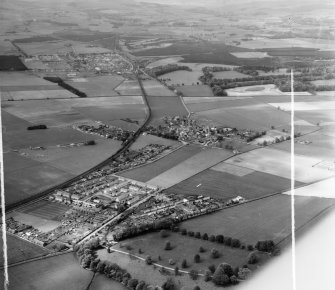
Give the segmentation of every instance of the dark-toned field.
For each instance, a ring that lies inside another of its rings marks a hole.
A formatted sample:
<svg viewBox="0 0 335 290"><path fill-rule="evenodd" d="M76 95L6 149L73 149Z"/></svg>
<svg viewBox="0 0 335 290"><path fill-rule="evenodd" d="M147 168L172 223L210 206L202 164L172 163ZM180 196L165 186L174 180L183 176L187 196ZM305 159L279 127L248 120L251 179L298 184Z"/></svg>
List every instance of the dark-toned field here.
<svg viewBox="0 0 335 290"><path fill-rule="evenodd" d="M147 99L149 105L151 109L152 117L152 118L151 122L154 123L158 122L165 116L187 116L188 114L179 97L174 96L168 97L160 97L148 96Z"/></svg>
<svg viewBox="0 0 335 290"><path fill-rule="evenodd" d="M29 242L23 240L19 238L14 235L7 233L7 245L8 263L9 265L15 263L23 261L29 259L49 254L50 252L44 248L41 247ZM3 260L3 248L4 250L2 236L1 234L0 241L0 265L2 266L4 261Z"/></svg>
<svg viewBox="0 0 335 290"><path fill-rule="evenodd" d="M120 175L124 177L140 181L145 182L164 172L177 165L183 161L193 156L201 151L201 148L197 146L184 146L176 151L162 158L157 161L138 168L121 173Z"/></svg>
<svg viewBox="0 0 335 290"><path fill-rule="evenodd" d="M290 188L290 180L285 178L265 173L254 171L252 171L243 176L234 175L227 172L220 172L212 169L208 169L197 174L173 186L166 190L167 193L174 193L182 195L201 195L208 196L226 201L237 196L241 196L247 199L247 200L257 198L277 192L286 190ZM300 185L301 183L295 184Z"/></svg>
<svg viewBox="0 0 335 290"><path fill-rule="evenodd" d="M244 242L254 244L259 240L263 240L272 239L277 243L288 237L291 233L291 198L287 195L279 194L274 196L243 204L208 215L192 219L182 223L181 227L190 230L204 232L211 234L220 234L237 238ZM315 217L328 208L335 204L335 199L330 199L313 197L295 196L295 212L296 230L303 226L305 226Z"/></svg>
<svg viewBox="0 0 335 290"><path fill-rule="evenodd" d="M27 69L18 56L10 55L0 55L0 71L22 71L27 70Z"/></svg>
<svg viewBox="0 0 335 290"><path fill-rule="evenodd" d="M209 97L213 96L213 93L210 87L206 85L191 85L187 86L182 86L177 88L177 90L181 92L184 96L189 97Z"/></svg>

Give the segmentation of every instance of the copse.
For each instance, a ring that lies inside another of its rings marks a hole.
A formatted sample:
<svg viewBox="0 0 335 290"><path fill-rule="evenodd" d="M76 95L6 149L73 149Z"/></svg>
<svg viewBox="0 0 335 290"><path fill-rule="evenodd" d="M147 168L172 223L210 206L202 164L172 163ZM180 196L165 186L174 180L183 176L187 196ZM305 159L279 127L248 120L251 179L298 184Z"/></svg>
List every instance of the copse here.
<svg viewBox="0 0 335 290"><path fill-rule="evenodd" d="M256 249L260 251L267 252L273 252L275 248L275 245L273 241L271 240L266 240L264 241L258 241L255 246Z"/></svg>

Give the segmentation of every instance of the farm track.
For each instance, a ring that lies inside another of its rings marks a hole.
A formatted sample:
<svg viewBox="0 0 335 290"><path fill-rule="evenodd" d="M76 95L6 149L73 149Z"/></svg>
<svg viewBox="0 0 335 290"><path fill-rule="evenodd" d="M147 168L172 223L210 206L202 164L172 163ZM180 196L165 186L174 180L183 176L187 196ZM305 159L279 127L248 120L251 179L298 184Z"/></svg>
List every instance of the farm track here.
<svg viewBox="0 0 335 290"><path fill-rule="evenodd" d="M137 79L140 86L142 92L142 96L146 107L147 115L145 120L141 127L137 130L131 138L127 140L121 148L114 154L110 157L88 170L83 173L60 184L52 187L24 200L10 205L6 207L6 212L10 212L18 209L29 204L38 202L54 191L54 190L61 189L68 186L72 183L101 168L102 167L107 165L129 149L130 147L136 140L140 135L146 126L150 123L151 119L151 109L148 103L147 99L147 95L144 89L141 78L137 74Z"/></svg>

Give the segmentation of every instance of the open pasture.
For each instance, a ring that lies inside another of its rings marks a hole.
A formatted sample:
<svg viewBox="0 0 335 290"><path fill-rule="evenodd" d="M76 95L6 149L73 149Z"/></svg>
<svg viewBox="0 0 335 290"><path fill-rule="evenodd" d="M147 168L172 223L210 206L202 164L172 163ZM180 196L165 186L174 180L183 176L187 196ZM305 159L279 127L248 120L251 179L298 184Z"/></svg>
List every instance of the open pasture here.
<svg viewBox="0 0 335 290"><path fill-rule="evenodd" d="M235 102L231 102L230 107L228 101L222 104L226 106L205 111L197 112L195 115L196 118L199 118L204 120L213 121L220 124L224 126L240 128L241 129L264 130L270 129L273 126L277 127L280 126L285 125L290 123L290 115L285 112L276 109L266 104L262 103L249 102L248 100L242 100L242 103L246 102L250 104L237 106L233 106ZM214 105L216 103L212 103L210 106ZM191 110L194 109L192 105Z"/></svg>
<svg viewBox="0 0 335 290"><path fill-rule="evenodd" d="M84 92L87 96L91 97L114 96L116 96L119 94L113 90L124 80L121 76L94 76L96 77L91 77L79 79L74 79L68 80L65 82L82 92Z"/></svg>
<svg viewBox="0 0 335 290"><path fill-rule="evenodd" d="M215 213L199 217L186 221L181 224L181 228L186 228L187 230L198 231L209 234L220 234L240 239L243 242L254 245L258 241L272 239L276 244L291 234L291 198L284 193L273 196L228 208ZM310 222L314 217L318 215L327 208L334 205L335 201L331 199L312 197L296 196L295 201L295 208L296 230Z"/></svg>
<svg viewBox="0 0 335 290"><path fill-rule="evenodd" d="M228 96L245 96L264 95L281 95L283 94L275 85L271 84L267 85L247 86L242 87L238 87L226 90Z"/></svg>
<svg viewBox="0 0 335 290"><path fill-rule="evenodd" d="M163 117L168 116L185 116L189 115L183 104L180 98L176 96L170 97L160 97L148 96L147 99L149 105L151 109L151 122L154 123L160 122Z"/></svg>
<svg viewBox="0 0 335 290"><path fill-rule="evenodd" d="M170 187L200 172L214 165L223 160L232 156L232 153L223 149L213 149L203 148L202 151L164 172L150 180L148 180L148 183L161 187L166 188Z"/></svg>
<svg viewBox="0 0 335 290"><path fill-rule="evenodd" d="M13 290L17 289L26 290L32 289L41 290L48 289L53 290L64 289L69 290L86 289L92 279L93 273L80 267L79 263L75 257L75 253L69 253L61 255L31 262L9 268L9 279L10 281L9 290ZM3 286L3 279L4 275L1 275L0 282Z"/></svg>
<svg viewBox="0 0 335 290"><path fill-rule="evenodd" d="M1 95L1 100L4 101L19 101L28 100L49 99L58 99L73 98L77 98L78 96L64 89L58 88L60 89L54 90L38 90L18 91L14 91L2 92Z"/></svg>
<svg viewBox="0 0 335 290"><path fill-rule="evenodd" d="M169 188L166 192L184 195L201 195L208 196L225 201L236 197L237 196L241 196L248 200L268 195L274 193L286 190L290 188L290 179L288 179L273 175L235 166L226 167L230 164L220 163L220 164L209 169L201 172Z"/></svg>
<svg viewBox="0 0 335 290"><path fill-rule="evenodd" d="M155 80L145 80L144 82L143 80L143 85L144 89L148 96L175 96L175 94L170 90L159 82Z"/></svg>
<svg viewBox="0 0 335 290"><path fill-rule="evenodd" d="M127 171L121 173L118 175L128 178L136 180L143 182L147 182L147 181L164 172L176 166L181 162L202 151L200 146L187 145L182 147L179 149L156 161L140 167Z"/></svg>
<svg viewBox="0 0 335 290"><path fill-rule="evenodd" d="M271 174L290 179L291 175L290 164L291 153L272 148L262 148L256 150L250 151L240 155L232 157L232 158L226 161L228 163ZM313 182L335 175L335 172L333 172L321 169L315 167L321 160L313 157L300 155L295 154L295 176L296 180L305 183Z"/></svg>
<svg viewBox="0 0 335 290"><path fill-rule="evenodd" d="M142 94L142 92L138 83L138 81L132 80L124 80L120 85L115 88L115 91L119 93L121 95L133 95L138 96Z"/></svg>
<svg viewBox="0 0 335 290"><path fill-rule="evenodd" d="M49 253L49 251L41 247L29 242L24 241L24 240L19 238L14 235L7 232L6 239L7 237L7 247L8 263L9 265L15 263L23 261L29 259L45 255ZM4 247L2 238L1 234L0 241L0 264L3 265L3 251Z"/></svg>
<svg viewBox="0 0 335 290"><path fill-rule="evenodd" d="M183 94L183 96L188 97L212 97L214 96L212 91L210 87L206 85L188 85L184 86L180 86L176 88L177 90Z"/></svg>

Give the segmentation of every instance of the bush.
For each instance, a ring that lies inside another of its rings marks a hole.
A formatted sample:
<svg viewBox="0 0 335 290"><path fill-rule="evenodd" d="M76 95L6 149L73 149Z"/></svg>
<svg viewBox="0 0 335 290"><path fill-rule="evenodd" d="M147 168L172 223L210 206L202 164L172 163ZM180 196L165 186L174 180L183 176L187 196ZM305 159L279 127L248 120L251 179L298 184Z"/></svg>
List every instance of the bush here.
<svg viewBox="0 0 335 290"><path fill-rule="evenodd" d="M169 234L166 230L162 229L160 232L160 236L163 238L165 238L169 236Z"/></svg>
<svg viewBox="0 0 335 290"><path fill-rule="evenodd" d="M225 245L230 246L231 246L232 242L232 238L230 237L225 238L225 242L224 240Z"/></svg>
<svg viewBox="0 0 335 290"><path fill-rule="evenodd" d="M254 264L258 263L259 259L259 258L256 252L252 252L248 254L247 260L248 264Z"/></svg>
<svg viewBox="0 0 335 290"><path fill-rule="evenodd" d="M247 247L248 251L253 251L254 249L254 247L253 246L249 244Z"/></svg>
<svg viewBox="0 0 335 290"><path fill-rule="evenodd" d="M201 233L200 232L196 232L195 237L196 238L201 239Z"/></svg>
<svg viewBox="0 0 335 290"><path fill-rule="evenodd" d="M146 264L151 265L153 262L151 256L147 256L145 260Z"/></svg>
<svg viewBox="0 0 335 290"><path fill-rule="evenodd" d="M145 282L143 281L141 281L137 284L136 289L137 290L144 290L145 288Z"/></svg>
<svg viewBox="0 0 335 290"><path fill-rule="evenodd" d="M171 244L170 240L169 242L168 240L165 245L165 248L163 249L167 250L171 250L172 249Z"/></svg>
<svg viewBox="0 0 335 290"><path fill-rule="evenodd" d="M170 276L165 283L164 281L164 285L163 283L162 288L164 290L175 290L176 288L175 282Z"/></svg>
<svg viewBox="0 0 335 290"><path fill-rule="evenodd" d="M209 237L209 241L214 242L215 242L216 239L214 235L212 235Z"/></svg>
<svg viewBox="0 0 335 290"><path fill-rule="evenodd" d="M211 280L212 272L210 270L206 270L204 276L205 283L206 282Z"/></svg>
<svg viewBox="0 0 335 290"><path fill-rule="evenodd" d="M216 242L221 243L221 244L224 243L224 236L222 235L217 235L216 238Z"/></svg>
<svg viewBox="0 0 335 290"><path fill-rule="evenodd" d="M241 245L241 243L239 239L232 239L231 244L231 246L235 248L239 248Z"/></svg>
<svg viewBox="0 0 335 290"><path fill-rule="evenodd" d="M179 268L176 266L174 269L175 276L177 276L179 273Z"/></svg>
<svg viewBox="0 0 335 290"><path fill-rule="evenodd" d="M169 259L168 263L169 261L169 265L175 265L175 263L176 263L174 259Z"/></svg>
<svg viewBox="0 0 335 290"><path fill-rule="evenodd" d="M211 257L215 259L218 258L219 258L220 255L217 249L213 248L211 251Z"/></svg>
<svg viewBox="0 0 335 290"><path fill-rule="evenodd" d="M188 266L187 261L185 258L182 262L181 267L183 268L187 268Z"/></svg>
<svg viewBox="0 0 335 290"><path fill-rule="evenodd" d="M189 231L188 234L188 236L193 237L194 236L194 232L193 231Z"/></svg>
<svg viewBox="0 0 335 290"><path fill-rule="evenodd" d="M182 235L187 235L187 230L186 229L182 229L181 232Z"/></svg>
<svg viewBox="0 0 335 290"><path fill-rule="evenodd" d="M137 285L138 285L138 280L136 279L129 279L127 284L128 288L129 288L133 290L135 290Z"/></svg>
<svg viewBox="0 0 335 290"><path fill-rule="evenodd" d="M194 262L196 263L200 263L200 255L198 254L197 253L194 257Z"/></svg>
<svg viewBox="0 0 335 290"><path fill-rule="evenodd" d="M201 246L200 245L199 252L201 253L205 252L205 249Z"/></svg>
<svg viewBox="0 0 335 290"><path fill-rule="evenodd" d="M189 273L190 276L192 280L196 280L198 276L198 272L196 270L192 269Z"/></svg>
<svg viewBox="0 0 335 290"><path fill-rule="evenodd" d="M213 264L212 264L208 266L208 269L212 272L210 273L214 273L216 269L216 266Z"/></svg>
<svg viewBox="0 0 335 290"><path fill-rule="evenodd" d="M208 240L209 238L208 239L208 234L206 233L204 233L202 237L203 240Z"/></svg>

